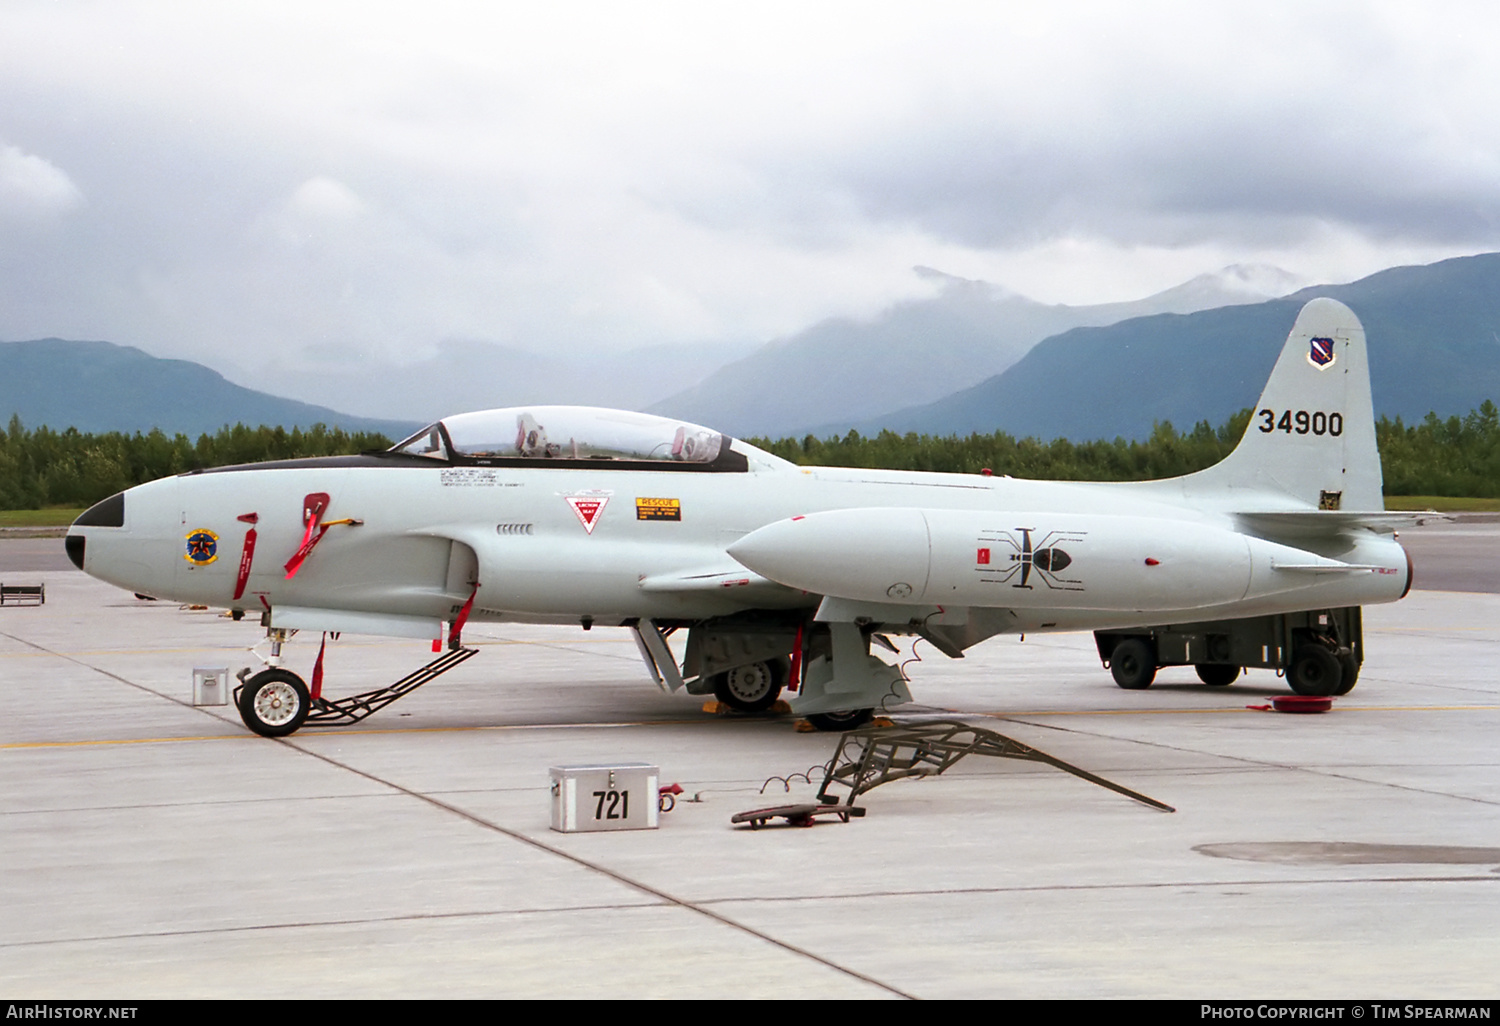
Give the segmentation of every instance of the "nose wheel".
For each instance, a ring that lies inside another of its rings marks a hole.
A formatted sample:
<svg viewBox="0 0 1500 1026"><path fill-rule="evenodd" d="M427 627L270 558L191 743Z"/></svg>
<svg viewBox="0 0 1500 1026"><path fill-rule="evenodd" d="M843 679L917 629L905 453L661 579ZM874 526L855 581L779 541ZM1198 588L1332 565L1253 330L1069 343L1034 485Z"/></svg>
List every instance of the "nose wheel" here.
<svg viewBox="0 0 1500 1026"><path fill-rule="evenodd" d="M310 692L300 677L284 669L272 668L251 676L239 691L237 705L243 721L250 730L264 737L280 737L289 735L300 728L309 715L311 705Z"/></svg>

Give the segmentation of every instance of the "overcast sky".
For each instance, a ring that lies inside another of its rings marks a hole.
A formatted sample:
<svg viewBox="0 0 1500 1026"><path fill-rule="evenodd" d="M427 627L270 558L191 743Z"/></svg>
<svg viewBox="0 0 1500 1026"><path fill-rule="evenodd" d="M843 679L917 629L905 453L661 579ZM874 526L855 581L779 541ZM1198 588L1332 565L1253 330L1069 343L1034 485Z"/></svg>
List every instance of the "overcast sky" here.
<svg viewBox="0 0 1500 1026"><path fill-rule="evenodd" d="M746 345L797 330L830 315L866 315L934 286L913 264L995 282L1043 301L1085 303L1136 298L1234 262L1271 262L1315 281L1346 281L1392 265L1500 249L1500 7L1476 3L789 3L158 3L5 1L0 7L0 339L99 338L199 360L267 390L331 361L388 362L430 357L440 343L495 342L549 356L668 343Z"/></svg>

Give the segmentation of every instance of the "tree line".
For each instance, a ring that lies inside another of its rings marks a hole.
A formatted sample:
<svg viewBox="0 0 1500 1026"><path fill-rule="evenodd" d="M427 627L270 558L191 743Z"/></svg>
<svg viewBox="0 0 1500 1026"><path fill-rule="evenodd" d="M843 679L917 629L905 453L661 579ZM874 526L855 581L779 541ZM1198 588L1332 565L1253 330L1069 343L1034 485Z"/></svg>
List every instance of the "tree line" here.
<svg viewBox="0 0 1500 1026"><path fill-rule="evenodd" d="M34 509L50 507L84 507L134 485L196 469L270 460L344 454L389 447L393 442L380 433L352 432L317 424L306 430L237 425L199 436L195 443L182 433L171 437L161 432L84 434L72 428L59 432L44 426L28 430L15 414L0 441L0 509Z"/></svg>
<svg viewBox="0 0 1500 1026"><path fill-rule="evenodd" d="M269 460L344 454L388 448L393 442L379 433L353 433L319 424L305 430L237 425L190 440L186 435L104 433L88 435L75 430L27 429L14 415L0 441L0 509L84 507L136 484L196 469ZM956 437L883 432L866 438L853 430L839 438L751 439L752 443L794 463L960 473L981 473L1040 479L1123 481L1176 476L1208 467L1228 455L1245 431L1252 412L1246 408L1217 428L1202 420L1189 432L1178 432L1170 422L1159 423L1145 440L1090 441L1019 439L1003 432ZM1431 413L1418 424L1382 417L1376 428L1387 494L1500 498L1500 416L1494 403L1488 400L1466 416L1441 419Z"/></svg>
<svg viewBox="0 0 1500 1026"><path fill-rule="evenodd" d="M994 474L1033 479L1124 481L1177 476L1205 468L1225 458L1246 431L1252 412L1247 407L1216 428L1202 420L1189 432L1178 432L1170 422L1159 423L1145 440L1090 441L1019 439L1003 432L956 437L881 432L868 438L853 430L840 438L750 439L755 444L794 463L976 474L987 468ZM1406 425L1401 418L1382 417L1375 426L1387 494L1500 498L1500 421L1495 404L1488 400L1466 416L1441 419L1431 412L1419 423Z"/></svg>

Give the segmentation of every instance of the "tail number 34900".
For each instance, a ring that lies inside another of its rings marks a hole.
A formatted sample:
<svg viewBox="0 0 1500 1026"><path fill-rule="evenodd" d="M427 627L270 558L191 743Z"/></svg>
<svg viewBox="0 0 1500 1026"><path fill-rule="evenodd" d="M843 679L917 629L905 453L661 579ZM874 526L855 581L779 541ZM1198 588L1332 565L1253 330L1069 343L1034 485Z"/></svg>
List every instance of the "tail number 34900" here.
<svg viewBox="0 0 1500 1026"><path fill-rule="evenodd" d="M1343 430L1343 415L1337 412L1328 413L1323 411L1287 410L1281 413L1278 419L1276 410L1262 409L1256 413L1263 420L1258 426L1262 434L1280 430L1286 433L1340 436Z"/></svg>

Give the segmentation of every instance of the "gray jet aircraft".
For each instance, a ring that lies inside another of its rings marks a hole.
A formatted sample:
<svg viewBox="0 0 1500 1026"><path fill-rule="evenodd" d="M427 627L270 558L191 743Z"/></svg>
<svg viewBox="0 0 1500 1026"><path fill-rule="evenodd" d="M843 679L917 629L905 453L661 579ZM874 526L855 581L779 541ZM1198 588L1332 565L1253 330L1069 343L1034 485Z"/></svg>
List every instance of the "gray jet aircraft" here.
<svg viewBox="0 0 1500 1026"><path fill-rule="evenodd" d="M1147 688L1160 665L1193 665L1206 685L1228 685L1247 666L1281 669L1297 693L1339 695L1354 685L1362 658L1359 607L1405 596L1412 567L1393 530L1415 516L1384 512L1363 327L1342 303L1317 298L1301 311L1240 443L1221 464L1180 478L1134 483L1049 482L990 476L800 467L707 428L635 413L566 406L501 409L447 417L382 453L214 468L149 483L105 499L78 517L65 542L69 556L85 572L134 592L253 615L270 635L266 669L241 673L237 704L249 729L268 736L362 718L473 654L461 641L466 622L566 623L631 629L649 673L661 687L716 697L738 711L767 710L785 690L795 711L823 729L842 729L912 699L903 672L871 651L895 635L918 636L951 658L994 635L1090 629L1118 685ZM447 651L401 682L342 700L321 696L321 650L310 684L281 665L281 645L294 630L389 635L442 641L446 627ZM680 661L667 639L685 631Z"/></svg>

